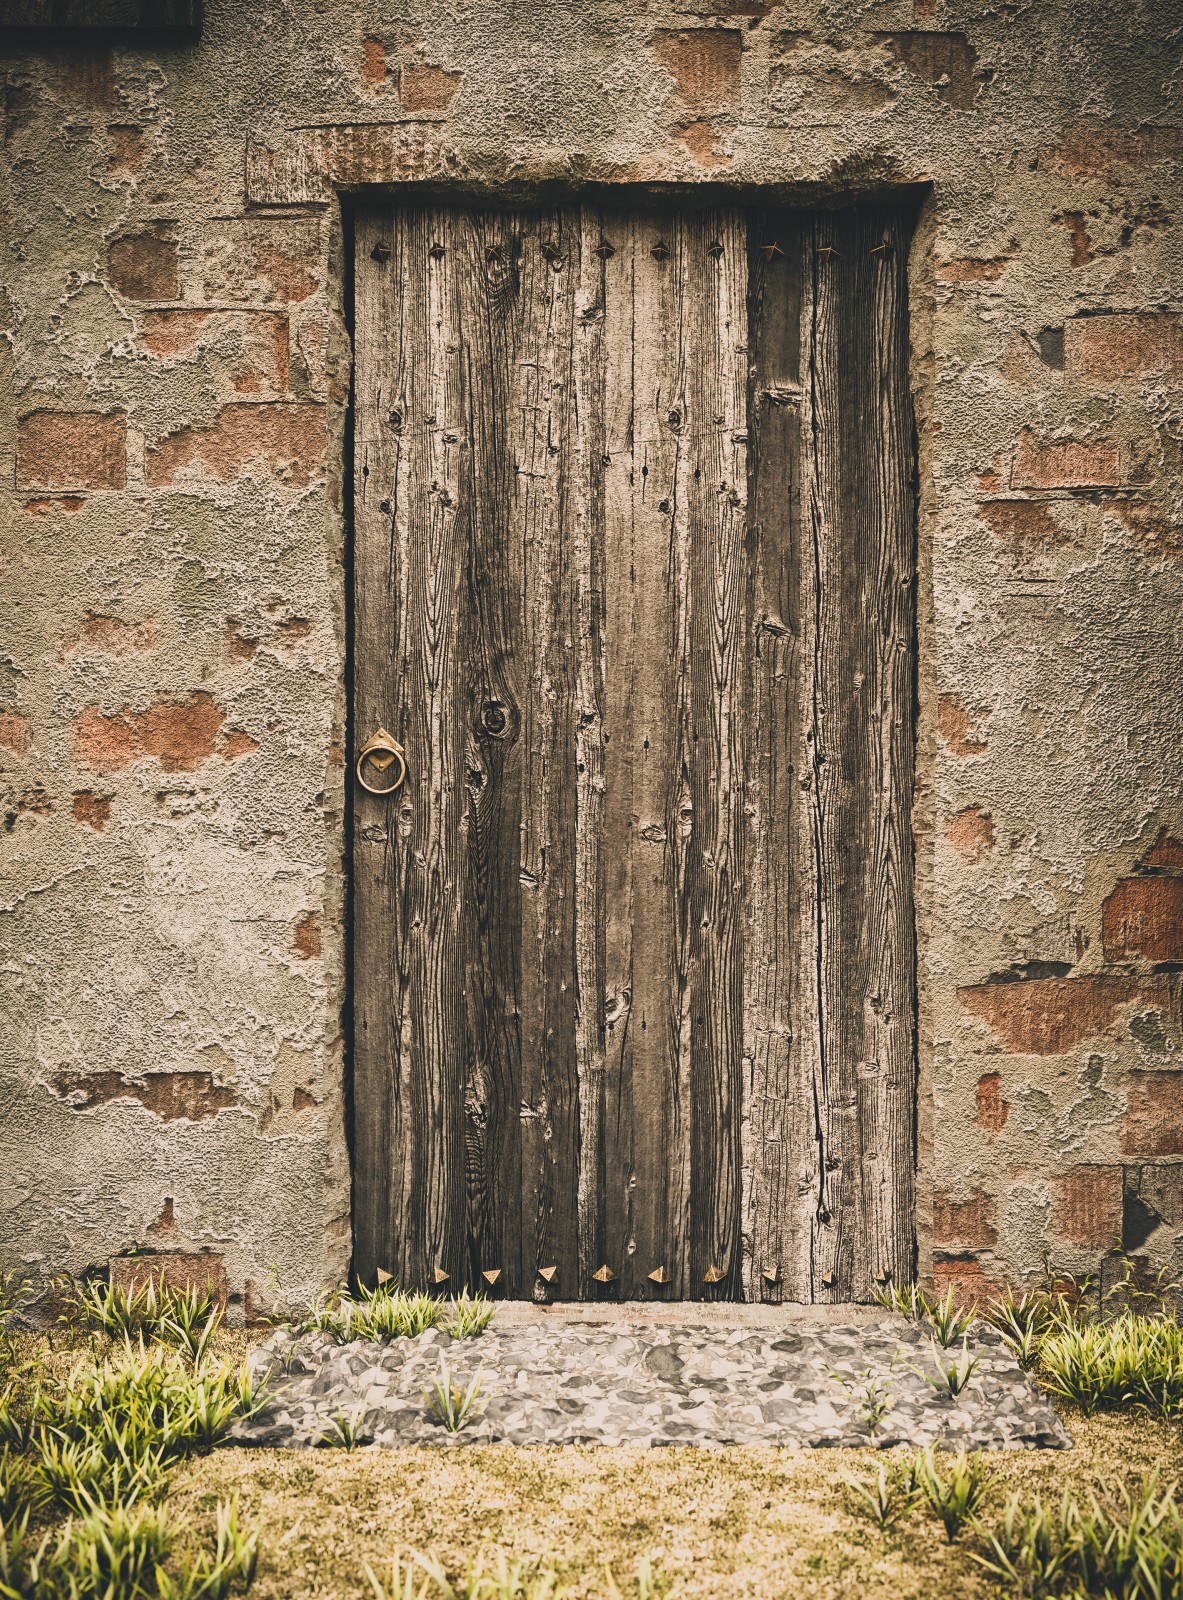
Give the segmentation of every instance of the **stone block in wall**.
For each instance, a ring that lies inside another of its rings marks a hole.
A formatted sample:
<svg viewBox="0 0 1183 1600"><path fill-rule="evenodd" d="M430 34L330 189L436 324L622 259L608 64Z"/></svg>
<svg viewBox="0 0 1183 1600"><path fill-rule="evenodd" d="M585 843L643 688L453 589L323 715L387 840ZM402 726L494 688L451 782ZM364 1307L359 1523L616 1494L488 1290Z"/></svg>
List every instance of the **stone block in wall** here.
<svg viewBox="0 0 1183 1600"><path fill-rule="evenodd" d="M1121 458L1118 445L1106 439L1083 441L1071 438L1046 438L1038 436L1030 429L1024 429L1018 439L1011 472L1011 488L1058 489L1117 487L1122 483Z"/></svg>
<svg viewBox="0 0 1183 1600"><path fill-rule="evenodd" d="M139 343L149 354L163 362L192 360L205 354L225 361L234 390L242 394L270 391L286 392L290 382L290 334L287 313L276 311L218 311L206 309L178 308L146 311L140 319Z"/></svg>
<svg viewBox="0 0 1183 1600"><path fill-rule="evenodd" d="M192 302L251 304L300 303L312 297L322 285L319 225L313 217L256 218L252 217L211 221L202 231L195 260L186 262L185 300Z"/></svg>
<svg viewBox="0 0 1183 1600"><path fill-rule="evenodd" d="M211 1293L217 1306L225 1310L228 1286L224 1261L221 1254L212 1252L170 1252L166 1253L147 1253L114 1257L109 1260L109 1280L113 1289L137 1291L151 1282L179 1292Z"/></svg>
<svg viewBox="0 0 1183 1600"><path fill-rule="evenodd" d="M1145 1158L1183 1157L1183 1069L1158 1069L1131 1074L1127 1092L1128 1100L1121 1136L1123 1154Z"/></svg>
<svg viewBox="0 0 1183 1600"><path fill-rule="evenodd" d="M1064 325L1064 364L1067 371L1090 378L1107 379L1118 377L1183 377L1183 314L1175 312L1143 312L1091 315L1072 318Z"/></svg>
<svg viewBox="0 0 1183 1600"><path fill-rule="evenodd" d="M147 451L145 470L148 483L155 487L167 487L193 468L217 481L233 481L258 463L291 484L303 487L322 474L326 437L324 410L320 404L275 403L235 403L225 406L209 427L184 427L166 436Z"/></svg>
<svg viewBox="0 0 1183 1600"><path fill-rule="evenodd" d="M933 1238L935 1247L940 1250L958 1249L968 1251L990 1249L997 1241L994 1197L979 1188L963 1196L940 1190L933 1195Z"/></svg>
<svg viewBox="0 0 1183 1600"><path fill-rule="evenodd" d="M23 489L124 489L127 476L127 416L122 412L66 412L39 410L27 414L18 421L17 450L17 487Z"/></svg>

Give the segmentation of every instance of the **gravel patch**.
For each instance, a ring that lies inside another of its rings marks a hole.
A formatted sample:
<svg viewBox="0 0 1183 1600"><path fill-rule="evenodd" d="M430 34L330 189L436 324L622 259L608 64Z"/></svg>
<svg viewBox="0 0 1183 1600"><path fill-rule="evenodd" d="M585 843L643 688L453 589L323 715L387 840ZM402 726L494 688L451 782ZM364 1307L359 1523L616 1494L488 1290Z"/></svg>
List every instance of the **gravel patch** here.
<svg viewBox="0 0 1183 1600"><path fill-rule="evenodd" d="M357 1425L357 1442L382 1446L487 1444L761 1445L835 1447L907 1445L1001 1449L1068 1448L1073 1443L1055 1412L989 1327L976 1326L968 1347L979 1362L969 1386L954 1399L927 1381L961 1352L939 1350L925 1329L894 1319L834 1326L728 1327L694 1324L690 1318L679 1324L495 1322L479 1337L455 1341L439 1328L397 1341L336 1343L327 1334L278 1330L249 1358L255 1376L272 1373L263 1410L234 1429L230 1442L253 1446L312 1446L330 1442L334 1420L343 1415ZM457 1435L432 1419L426 1396L444 1371L461 1386L480 1374L480 1410ZM876 1392L892 1402L876 1426L870 1420Z"/></svg>

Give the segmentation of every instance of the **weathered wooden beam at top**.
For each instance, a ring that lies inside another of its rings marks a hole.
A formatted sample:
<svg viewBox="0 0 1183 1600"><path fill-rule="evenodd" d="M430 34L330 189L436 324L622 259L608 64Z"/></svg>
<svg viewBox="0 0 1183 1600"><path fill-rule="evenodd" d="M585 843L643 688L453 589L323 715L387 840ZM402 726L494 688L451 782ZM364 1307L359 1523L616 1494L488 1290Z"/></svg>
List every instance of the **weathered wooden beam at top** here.
<svg viewBox="0 0 1183 1600"><path fill-rule="evenodd" d="M166 35L193 39L201 35L203 0L0 0L0 32L29 29L61 36L64 43L73 35L94 36L104 34L132 33L148 35Z"/></svg>

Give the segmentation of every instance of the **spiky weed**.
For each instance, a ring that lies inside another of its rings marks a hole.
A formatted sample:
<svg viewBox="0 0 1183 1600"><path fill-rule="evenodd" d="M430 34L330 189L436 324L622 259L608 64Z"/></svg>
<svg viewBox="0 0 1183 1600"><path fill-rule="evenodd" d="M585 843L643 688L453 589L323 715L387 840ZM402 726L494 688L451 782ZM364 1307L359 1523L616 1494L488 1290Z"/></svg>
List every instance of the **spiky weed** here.
<svg viewBox="0 0 1183 1600"><path fill-rule="evenodd" d="M930 1304L927 1316L935 1338L943 1348L948 1348L964 1340L977 1314L976 1307L961 1308L954 1303L954 1287L950 1284L944 1300Z"/></svg>
<svg viewBox="0 0 1183 1600"><path fill-rule="evenodd" d="M1046 1386L1090 1415L1098 1409L1128 1406L1169 1419L1183 1414L1183 1330L1173 1314L1151 1317L1125 1311L1109 1323L1060 1324L1042 1340L1039 1367Z"/></svg>
<svg viewBox="0 0 1183 1600"><path fill-rule="evenodd" d="M857 1509L865 1513L882 1531L886 1531L915 1505L918 1491L915 1485L909 1486L905 1476L898 1471L891 1471L881 1464L869 1482L848 1475L846 1482L853 1495Z"/></svg>
<svg viewBox="0 0 1183 1600"><path fill-rule="evenodd" d="M931 1447L920 1457L917 1474L922 1495L932 1513L943 1526L947 1542L952 1543L984 1498L989 1480L981 1458L962 1450L949 1462L947 1471L942 1471L937 1464L935 1450Z"/></svg>
<svg viewBox="0 0 1183 1600"><path fill-rule="evenodd" d="M971 1356L967 1344L963 1344L961 1353L949 1364L947 1351L942 1355L941 1349L935 1344L932 1349L932 1355L936 1375L917 1368L910 1369L935 1389L940 1396L955 1399L966 1389L973 1378L980 1360L979 1356Z"/></svg>
<svg viewBox="0 0 1183 1600"><path fill-rule="evenodd" d="M371 1436L370 1423L370 1414L358 1406L347 1413L339 1404L335 1415L329 1422L318 1443L323 1446L336 1447L351 1451L359 1445L369 1442Z"/></svg>
<svg viewBox="0 0 1183 1600"><path fill-rule="evenodd" d="M878 1304L894 1314L903 1316L911 1322L918 1323L930 1313L931 1302L917 1283L902 1285L891 1284L874 1289L874 1298Z"/></svg>
<svg viewBox="0 0 1183 1600"><path fill-rule="evenodd" d="M1017 1298L1010 1290L1003 1299L993 1302L985 1313L986 1319L1000 1334L1005 1345L1025 1370L1036 1364L1042 1340L1053 1324L1053 1310L1045 1294L1029 1290Z"/></svg>
<svg viewBox="0 0 1183 1600"><path fill-rule="evenodd" d="M470 1295L466 1289L450 1301L447 1315L444 1325L454 1339L478 1336L482 1333L494 1316L495 1306L486 1298L479 1294Z"/></svg>
<svg viewBox="0 0 1183 1600"><path fill-rule="evenodd" d="M424 1396L431 1419L440 1424L450 1433L455 1434L480 1415L485 1406L480 1396L482 1375L479 1371L465 1386L454 1379L451 1367L441 1360L439 1375L432 1387Z"/></svg>

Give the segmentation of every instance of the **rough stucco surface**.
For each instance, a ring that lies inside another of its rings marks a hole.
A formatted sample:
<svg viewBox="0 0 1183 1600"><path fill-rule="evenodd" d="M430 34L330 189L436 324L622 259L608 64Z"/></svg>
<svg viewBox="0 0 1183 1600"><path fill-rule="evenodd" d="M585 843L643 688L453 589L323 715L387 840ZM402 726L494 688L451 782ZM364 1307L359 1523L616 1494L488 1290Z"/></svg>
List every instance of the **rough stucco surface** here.
<svg viewBox="0 0 1183 1600"><path fill-rule="evenodd" d="M1183 1224L1183 1064L1178 970L1183 969L1183 524L1182 78L1167 0L1069 5L724 1L708 4L212 4L200 43L7 44L5 55L4 370L0 756L3 762L1 1254L41 1275L103 1261L135 1244L222 1256L232 1297L261 1298L272 1267L292 1292L341 1275L350 1256L343 1078L343 473L349 350L345 321L343 200L369 184L744 184L805 204L846 194L924 193L910 271L921 490L919 850L921 1266L941 1283L990 1284L1031 1271L1045 1246L1066 1267L1095 1269L1118 1234L1151 1259L1172 1256Z"/></svg>

